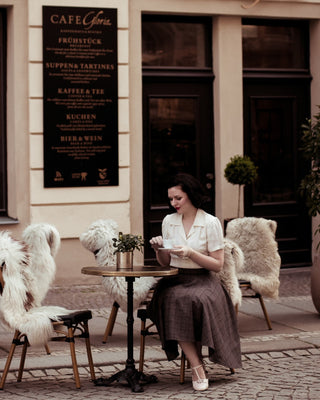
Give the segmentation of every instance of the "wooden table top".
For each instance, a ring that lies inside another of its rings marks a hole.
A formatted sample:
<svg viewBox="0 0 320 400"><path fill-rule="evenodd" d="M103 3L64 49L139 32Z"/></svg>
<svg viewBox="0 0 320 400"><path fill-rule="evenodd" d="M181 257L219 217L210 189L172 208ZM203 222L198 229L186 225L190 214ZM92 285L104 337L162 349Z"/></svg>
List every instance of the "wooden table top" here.
<svg viewBox="0 0 320 400"><path fill-rule="evenodd" d="M108 277L116 276L121 277L146 277L150 276L157 277L169 276L178 274L178 269L171 267L152 266L144 265L133 266L133 270L125 269L119 269L115 266L104 266L106 267L90 266L84 267L80 270L82 274L99 276Z"/></svg>

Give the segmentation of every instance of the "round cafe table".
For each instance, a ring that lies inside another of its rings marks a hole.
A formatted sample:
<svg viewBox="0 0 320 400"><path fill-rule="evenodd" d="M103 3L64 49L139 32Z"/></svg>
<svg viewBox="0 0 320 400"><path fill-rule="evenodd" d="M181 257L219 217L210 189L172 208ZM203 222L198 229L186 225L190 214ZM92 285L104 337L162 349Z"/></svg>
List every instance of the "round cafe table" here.
<svg viewBox="0 0 320 400"><path fill-rule="evenodd" d="M178 269L169 267L140 265L132 267L134 269L119 269L115 266L95 267L93 266L83 267L81 271L83 274L107 277L125 277L127 284L127 358L124 370L120 371L108 378L100 378L95 380L94 383L98 386L108 386L115 381L121 381L126 380L131 388L133 392L143 392L143 388L140 383L141 379L141 375L135 367L135 361L133 357L133 325L134 321L133 314L133 285L136 278L152 276L155 277L161 277L170 276L178 274ZM155 377L150 377L149 382L156 382ZM144 376L144 381L148 383L148 377Z"/></svg>

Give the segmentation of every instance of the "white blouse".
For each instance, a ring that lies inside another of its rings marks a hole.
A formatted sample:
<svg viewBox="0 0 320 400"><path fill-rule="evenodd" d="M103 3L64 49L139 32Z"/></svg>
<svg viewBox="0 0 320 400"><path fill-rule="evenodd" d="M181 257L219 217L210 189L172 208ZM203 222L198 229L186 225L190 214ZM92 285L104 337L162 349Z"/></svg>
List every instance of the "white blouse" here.
<svg viewBox="0 0 320 400"><path fill-rule="evenodd" d="M203 254L207 255L211 252L224 248L223 235L221 224L218 218L207 213L201 209L198 209L194 222L188 234L186 236L182 222L182 215L177 213L167 215L164 219L162 225L162 233L163 239L171 239L174 247L174 245L182 245L187 246ZM189 258L181 258L175 255L171 254L171 258L170 265L179 268L200 269L201 267Z"/></svg>

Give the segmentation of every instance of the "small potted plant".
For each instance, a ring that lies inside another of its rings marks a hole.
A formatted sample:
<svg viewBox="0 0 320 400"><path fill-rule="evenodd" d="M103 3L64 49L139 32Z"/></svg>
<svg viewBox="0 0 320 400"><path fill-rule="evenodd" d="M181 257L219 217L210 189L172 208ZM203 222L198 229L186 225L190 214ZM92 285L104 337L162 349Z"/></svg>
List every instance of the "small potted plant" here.
<svg viewBox="0 0 320 400"><path fill-rule="evenodd" d="M133 254L134 250L138 250L143 252L144 242L142 235L124 234L120 231L117 238L113 238L113 245L115 248L114 254L116 254L117 260L117 268L122 269L132 269L133 265Z"/></svg>
<svg viewBox="0 0 320 400"><path fill-rule="evenodd" d="M253 162L248 156L234 155L227 164L224 171L224 175L228 182L235 185L239 185L238 196L238 207L237 216L239 219L240 213L240 201L241 187L253 183L257 179L258 175L257 171L258 169Z"/></svg>
<svg viewBox="0 0 320 400"><path fill-rule="evenodd" d="M305 199L305 202L311 217L319 217L320 213L320 110L312 119L308 119L305 124L302 125L301 150L304 157L309 163L309 170L307 174L300 183L300 190ZM320 257L318 252L320 244L319 236L320 232L320 225L318 225L313 233L318 237L318 242L315 246L315 254L312 265L311 274L311 296L316 309L320 314Z"/></svg>

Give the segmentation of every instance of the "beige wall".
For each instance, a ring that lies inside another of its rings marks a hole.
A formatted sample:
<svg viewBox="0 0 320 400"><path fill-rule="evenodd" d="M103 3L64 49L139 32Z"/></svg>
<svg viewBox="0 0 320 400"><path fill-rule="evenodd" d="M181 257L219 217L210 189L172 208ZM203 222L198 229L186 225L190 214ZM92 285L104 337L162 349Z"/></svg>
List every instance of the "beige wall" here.
<svg viewBox="0 0 320 400"><path fill-rule="evenodd" d="M43 128L42 111L43 105L42 90L42 5L62 5L61 1L30 0L29 5L29 46L30 50L29 57L29 102L30 108L29 113L30 117L29 132L31 155L30 161L31 215L31 221L36 222L45 221L51 223L55 223L63 238L76 238L94 219L116 217L122 229L130 230L130 219L128 211L129 205L129 168L130 164L129 153L130 144L128 75L128 6L127 1L103 0L96 0L93 7L118 8L118 34L119 110L119 177L120 183L117 187L69 188L43 188ZM91 6L90 1L63 1L63 6Z"/></svg>
<svg viewBox="0 0 320 400"><path fill-rule="evenodd" d="M0 0L0 6L8 7L8 151L9 207L10 217L19 219L17 224L9 225L4 219L0 219L1 229L10 229L16 237L20 237L22 229L31 222L49 222L57 226L62 238L62 246L57 259L57 284L67 284L87 283L91 281L80 273L81 266L95 263L93 255L83 248L78 239L80 234L94 221L101 218L114 218L124 232L143 233L142 124L141 30L141 14L158 12L172 14L202 15L210 15L213 19L214 104L215 158L216 180L216 214L222 220L236 213L236 188L226 182L223 176L223 168L232 155L242 153L243 142L241 17L298 18L314 19L311 28L312 109L315 113L316 104L320 104L320 36L319 17L320 1L303 0L263 1L251 8L244 8L254 2L245 0L96 0L93 7L118 8L119 113L119 135L120 185L115 187L71 188L47 189L43 187L42 36L42 5L60 6L91 7L93 2L81 0ZM136 262L141 261L141 256L137 253Z"/></svg>
<svg viewBox="0 0 320 400"><path fill-rule="evenodd" d="M29 122L27 97L28 89L27 75L28 73L28 65L27 60L28 52L27 43L20 39L27 37L27 3L19 0L13 1L0 1L0 5L7 8L8 23L7 76L7 133L8 197L9 215L12 219L13 225L8 226L4 225L4 229L9 229L15 232L21 232L22 226L27 224L30 220L29 195L29 176L27 167L29 158L28 133L28 120ZM14 224L16 218L19 223Z"/></svg>
<svg viewBox="0 0 320 400"><path fill-rule="evenodd" d="M28 20L29 30L29 87L30 123L29 128L30 150L30 213L32 222L46 222L54 224L60 232L62 239L62 246L57 259L57 276L56 283L60 284L64 281L79 283L88 282L88 278L81 275L81 267L90 264L94 264L93 254L83 248L78 239L80 235L94 221L101 218L105 219L112 218L119 224L120 230L131 231L129 206L130 208L130 139L129 108L128 21L128 0L95 0L93 7L116 8L118 12L118 64L119 150L119 186L111 187L67 188L43 188L43 130L42 109L43 105L42 92L42 5L62 6L90 7L93 3L86 0L68 1L50 1L30 0L29 5L29 16Z"/></svg>
<svg viewBox="0 0 320 400"><path fill-rule="evenodd" d="M237 217L237 202L238 190L237 186L229 184L224 177L224 170L225 166L232 156L236 154L243 154L243 131L242 84L242 26L240 17L226 16L213 18L213 65L215 77L214 86L214 99L215 163L216 191L216 215L220 218L221 222L226 218Z"/></svg>

